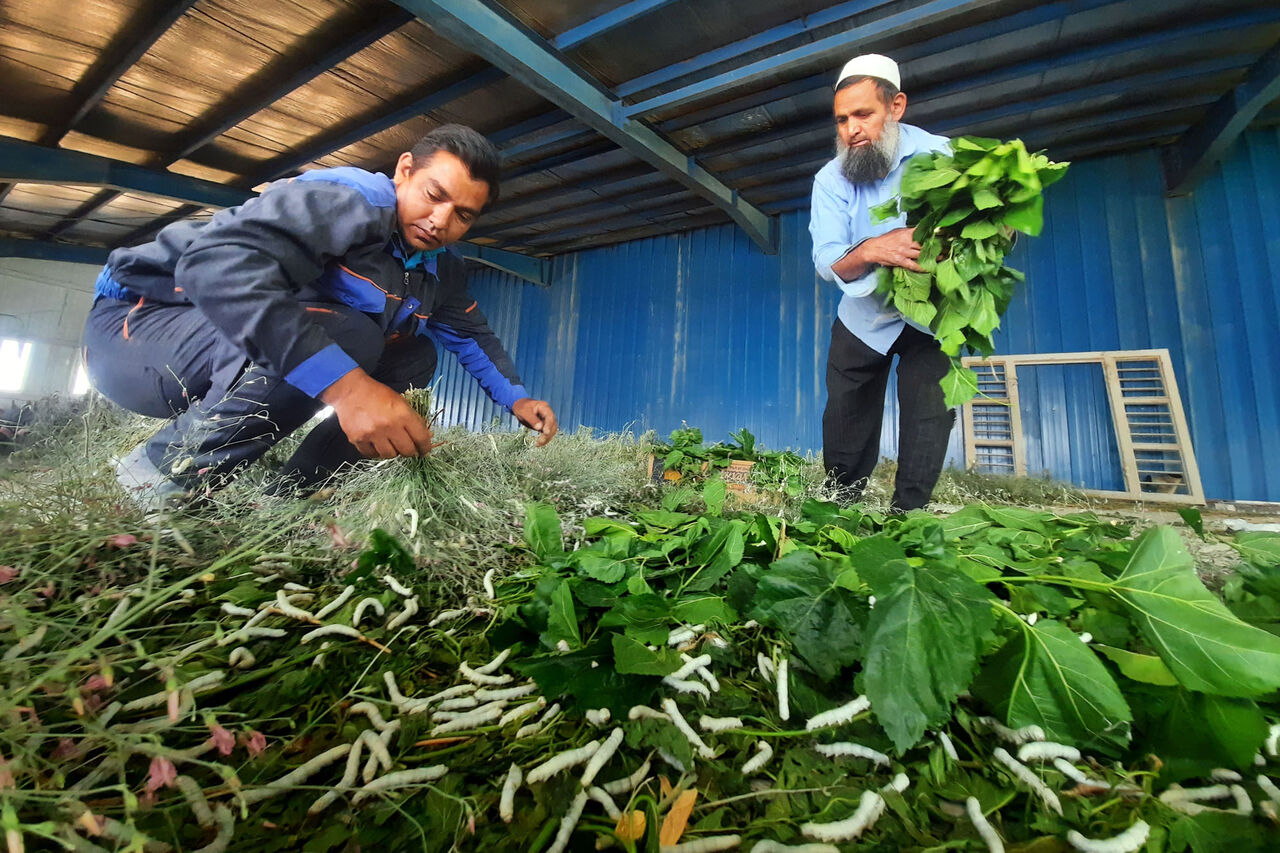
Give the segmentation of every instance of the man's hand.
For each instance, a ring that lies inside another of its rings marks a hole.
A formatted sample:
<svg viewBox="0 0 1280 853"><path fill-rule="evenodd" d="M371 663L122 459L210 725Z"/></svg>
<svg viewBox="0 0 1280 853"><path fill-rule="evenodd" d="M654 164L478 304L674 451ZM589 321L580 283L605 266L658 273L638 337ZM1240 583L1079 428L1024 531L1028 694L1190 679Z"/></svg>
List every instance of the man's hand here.
<svg viewBox="0 0 1280 853"><path fill-rule="evenodd" d="M432 436L427 423L396 391L371 377L359 367L345 375L322 393L320 399L332 407L342 429L353 445L366 457L391 458L398 456L414 457L427 454L431 447Z"/></svg>
<svg viewBox="0 0 1280 853"><path fill-rule="evenodd" d="M913 228L903 227L866 240L832 265L833 271L845 282L855 281L867 275L874 266L900 267L917 272L924 271L917 262L922 247L913 238Z"/></svg>
<svg viewBox="0 0 1280 853"><path fill-rule="evenodd" d="M523 398L513 403L512 412L523 425L541 434L535 446L544 446L557 434L558 426L555 414L547 402L530 398Z"/></svg>

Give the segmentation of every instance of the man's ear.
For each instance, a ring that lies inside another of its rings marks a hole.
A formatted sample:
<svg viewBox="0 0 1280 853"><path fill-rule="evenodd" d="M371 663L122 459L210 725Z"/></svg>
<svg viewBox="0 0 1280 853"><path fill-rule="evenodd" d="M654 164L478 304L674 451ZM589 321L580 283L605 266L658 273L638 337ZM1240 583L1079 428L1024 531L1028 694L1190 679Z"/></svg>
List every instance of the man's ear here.
<svg viewBox="0 0 1280 853"><path fill-rule="evenodd" d="M900 91L894 97L890 105L890 113L894 121L899 121L904 114L907 104L907 97L905 93Z"/></svg>
<svg viewBox="0 0 1280 853"><path fill-rule="evenodd" d="M412 153L406 152L401 154L397 161L396 167L393 174L393 180L396 185L407 179L414 169L414 159Z"/></svg>

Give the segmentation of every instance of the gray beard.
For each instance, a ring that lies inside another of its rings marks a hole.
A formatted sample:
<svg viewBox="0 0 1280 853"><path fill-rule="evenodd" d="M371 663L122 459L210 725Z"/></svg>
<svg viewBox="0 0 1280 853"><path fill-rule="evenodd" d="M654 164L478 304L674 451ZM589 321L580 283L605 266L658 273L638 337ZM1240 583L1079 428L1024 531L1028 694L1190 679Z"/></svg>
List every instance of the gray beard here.
<svg viewBox="0 0 1280 853"><path fill-rule="evenodd" d="M892 169L898 151L900 135L900 126L897 121L887 120L879 139L867 146L849 148L838 135L836 145L841 174L852 184L870 184L883 180Z"/></svg>

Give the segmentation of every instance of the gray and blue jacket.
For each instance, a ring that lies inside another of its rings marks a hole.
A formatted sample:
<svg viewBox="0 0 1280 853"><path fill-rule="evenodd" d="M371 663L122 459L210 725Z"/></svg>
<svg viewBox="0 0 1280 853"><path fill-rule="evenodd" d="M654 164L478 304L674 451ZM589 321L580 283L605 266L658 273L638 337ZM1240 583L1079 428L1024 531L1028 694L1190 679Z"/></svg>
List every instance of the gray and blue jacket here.
<svg viewBox="0 0 1280 853"><path fill-rule="evenodd" d="M428 335L450 350L493 400L507 409L527 395L512 361L467 290L464 260L449 251L405 253L399 232L394 183L389 177L350 166L312 171L274 183L243 205L218 211L209 221L181 221L165 227L151 243L112 251L96 284L96 298L193 305L250 359L314 398L357 365L322 328L311 322L300 302L336 302L365 313L378 323L387 338L411 334Z"/></svg>

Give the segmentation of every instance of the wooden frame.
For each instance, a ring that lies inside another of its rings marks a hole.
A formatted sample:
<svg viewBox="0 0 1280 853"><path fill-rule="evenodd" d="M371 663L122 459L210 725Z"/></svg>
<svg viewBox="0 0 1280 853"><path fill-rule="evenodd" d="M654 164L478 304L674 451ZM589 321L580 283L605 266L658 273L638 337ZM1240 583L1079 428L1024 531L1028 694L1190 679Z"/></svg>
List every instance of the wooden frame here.
<svg viewBox="0 0 1280 853"><path fill-rule="evenodd" d="M964 405L963 424L966 468L1026 476L1025 441L1022 434L1017 367L1065 364L1098 364L1103 371L1125 486L1124 490L1083 489L1089 495L1130 500L1194 504L1204 504L1203 490L1177 383L1167 349L1087 352L965 358L962 362L979 373L980 396ZM1007 407L1007 415L992 414L1001 407Z"/></svg>

